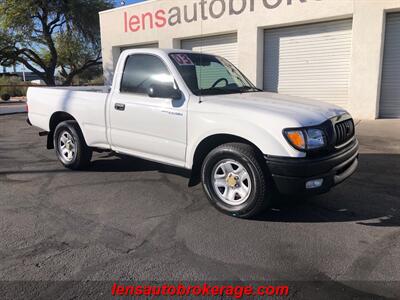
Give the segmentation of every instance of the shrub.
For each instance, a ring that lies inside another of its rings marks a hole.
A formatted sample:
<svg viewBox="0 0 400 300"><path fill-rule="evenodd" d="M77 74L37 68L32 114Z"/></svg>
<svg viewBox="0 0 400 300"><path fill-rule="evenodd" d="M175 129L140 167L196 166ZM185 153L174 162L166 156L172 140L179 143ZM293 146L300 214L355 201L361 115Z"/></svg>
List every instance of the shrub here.
<svg viewBox="0 0 400 300"><path fill-rule="evenodd" d="M5 101L9 101L10 99L10 95L8 94L1 94L1 99Z"/></svg>
<svg viewBox="0 0 400 300"><path fill-rule="evenodd" d="M17 77L13 77L1 76L0 79L0 96L2 96L6 94L10 95L12 97L26 96L26 94L27 88L25 87L17 86L23 84L23 83L21 79ZM2 85L7 85L5 86Z"/></svg>
<svg viewBox="0 0 400 300"><path fill-rule="evenodd" d="M104 85L104 79L103 75L99 75L101 76L98 76L94 78L87 83L90 85Z"/></svg>

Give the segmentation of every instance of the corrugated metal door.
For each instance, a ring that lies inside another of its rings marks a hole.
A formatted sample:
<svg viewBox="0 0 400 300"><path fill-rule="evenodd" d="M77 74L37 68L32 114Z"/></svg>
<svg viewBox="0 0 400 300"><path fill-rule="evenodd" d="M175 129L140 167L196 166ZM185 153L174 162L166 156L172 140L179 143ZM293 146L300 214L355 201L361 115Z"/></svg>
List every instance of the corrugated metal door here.
<svg viewBox="0 0 400 300"><path fill-rule="evenodd" d="M275 29L265 31L264 78L264 90L309 98L332 103L346 107L348 102L351 65L352 39L352 19L339 21L329 22Z"/></svg>
<svg viewBox="0 0 400 300"><path fill-rule="evenodd" d="M380 107L380 117L389 118L400 118L400 13L388 14L387 18L386 33L385 46L382 76L381 94Z"/></svg>
<svg viewBox="0 0 400 300"><path fill-rule="evenodd" d="M183 49L212 54L221 56L225 58L238 67L238 49L237 34L228 34L224 35L213 36L193 39L181 40L181 48Z"/></svg>
<svg viewBox="0 0 400 300"><path fill-rule="evenodd" d="M159 48L159 47L158 43L150 43L152 44L147 44L137 45L121 47L120 50L121 52L125 50L133 49L144 48Z"/></svg>

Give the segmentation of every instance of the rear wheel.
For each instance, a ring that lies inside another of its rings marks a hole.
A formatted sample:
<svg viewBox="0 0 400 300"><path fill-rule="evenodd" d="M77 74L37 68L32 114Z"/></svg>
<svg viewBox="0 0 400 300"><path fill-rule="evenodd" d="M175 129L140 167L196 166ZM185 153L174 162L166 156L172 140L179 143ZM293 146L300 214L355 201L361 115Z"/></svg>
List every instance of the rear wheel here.
<svg viewBox="0 0 400 300"><path fill-rule="evenodd" d="M220 146L211 151L204 160L201 171L203 187L210 201L216 208L225 213L233 216L245 218L253 217L262 212L272 201L274 191L272 183L269 179L263 166L262 159L256 150L251 145L236 143L228 143Z"/></svg>
<svg viewBox="0 0 400 300"><path fill-rule="evenodd" d="M54 137L54 144L56 151L57 156L61 163L66 167L70 169L77 170L83 169L89 166L91 159L92 155L92 151L86 144L79 126L76 121L64 121L57 126L55 130Z"/></svg>

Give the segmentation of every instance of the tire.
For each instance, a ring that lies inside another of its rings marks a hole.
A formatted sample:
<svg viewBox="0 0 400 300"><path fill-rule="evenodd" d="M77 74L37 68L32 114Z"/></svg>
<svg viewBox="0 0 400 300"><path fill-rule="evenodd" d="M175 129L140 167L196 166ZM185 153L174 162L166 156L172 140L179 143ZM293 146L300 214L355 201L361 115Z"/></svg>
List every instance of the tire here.
<svg viewBox="0 0 400 300"><path fill-rule="evenodd" d="M83 135L77 122L75 121L64 121L59 124L55 129L53 139L57 157L62 164L67 168L74 170L82 170L88 167L90 163L92 156L92 150L87 145L84 139Z"/></svg>
<svg viewBox="0 0 400 300"><path fill-rule="evenodd" d="M207 196L212 205L222 212L235 217L244 218L251 218L257 216L269 206L272 202L275 191L272 179L269 175L263 163L261 155L250 145L238 143L231 143L221 145L210 152L206 157L202 165L201 172L202 185Z"/></svg>

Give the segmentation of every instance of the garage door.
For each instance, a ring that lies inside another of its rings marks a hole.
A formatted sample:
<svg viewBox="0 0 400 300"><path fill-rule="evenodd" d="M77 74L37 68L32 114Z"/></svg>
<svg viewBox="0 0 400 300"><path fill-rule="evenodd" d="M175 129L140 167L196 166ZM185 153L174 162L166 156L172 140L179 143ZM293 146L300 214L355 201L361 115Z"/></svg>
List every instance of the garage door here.
<svg viewBox="0 0 400 300"><path fill-rule="evenodd" d="M383 63L381 93L380 108L380 117L391 118L400 118L400 14L389 14L387 17L386 33L384 57Z"/></svg>
<svg viewBox="0 0 400 300"><path fill-rule="evenodd" d="M237 66L238 64L238 51L237 34L228 34L226 35L221 35L194 39L182 40L181 44L181 48L183 49L212 54L218 55L224 57Z"/></svg>
<svg viewBox="0 0 400 300"><path fill-rule="evenodd" d="M144 48L159 48L159 47L158 43L153 43L149 44L135 45L130 46L122 47L120 49L121 52L125 50L133 49Z"/></svg>
<svg viewBox="0 0 400 300"><path fill-rule="evenodd" d="M345 107L348 102L351 64L352 36L352 21L348 20L338 21L268 30L265 31L264 78L264 90L315 99L332 103Z"/></svg>

